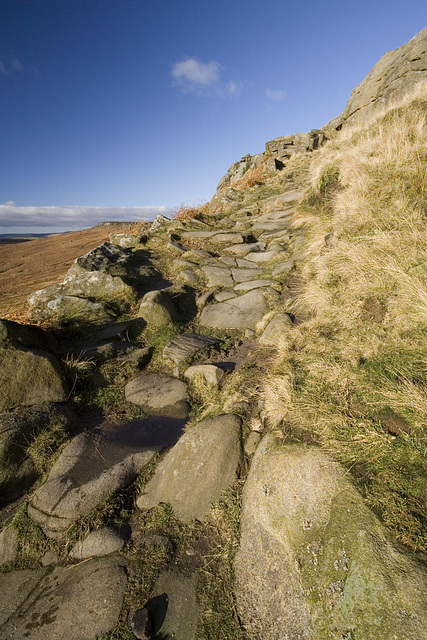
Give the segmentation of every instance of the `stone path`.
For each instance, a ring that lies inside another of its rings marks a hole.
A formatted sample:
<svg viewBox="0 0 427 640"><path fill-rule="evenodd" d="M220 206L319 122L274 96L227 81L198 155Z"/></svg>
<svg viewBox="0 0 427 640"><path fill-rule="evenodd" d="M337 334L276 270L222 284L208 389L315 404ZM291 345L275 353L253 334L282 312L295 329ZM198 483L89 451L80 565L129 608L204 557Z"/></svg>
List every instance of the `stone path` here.
<svg viewBox="0 0 427 640"><path fill-rule="evenodd" d="M74 358L86 358L108 382L108 367L128 371L123 388L125 400L150 417L114 426L103 421L94 431L88 419L81 422L82 432L75 435L63 449L47 478L33 493L28 504L28 516L43 527L44 534L62 545L71 527L117 491L128 486L159 452L169 449L157 466L153 476L138 497L136 506L143 511L165 502L170 504L176 517L185 522L207 518L211 506L236 479L242 462L241 417L231 412L200 421L181 434L191 408L195 385L202 383L218 393L227 382L227 373L249 361L255 333L261 325L260 343L268 347L293 323L288 315L274 312L280 301L282 284L293 267L291 248L292 201L300 194L293 192L265 201L272 211L251 216L249 224L244 213L213 229L195 220L177 225L161 218L153 224L151 234L168 239L159 250L163 261L168 254L169 267L163 275L148 239L119 236L74 262L63 285L36 293L31 301L35 315L48 318L53 309L61 316L87 317L93 323L85 342L74 348ZM59 625L67 625L67 637L92 640L94 636L110 630L116 624L126 586L125 555L120 555L129 536L107 524L78 539L69 550L69 561L83 561L82 568L64 567L11 572L3 583L5 595L0 623L0 636L7 638L29 637L34 639L59 637ZM158 577L151 600L131 625L143 635L152 623L157 631L186 639L197 637L198 619L197 574L183 576L167 569ZM152 349L149 344L142 347L134 342L146 330L156 333L181 322L182 286L194 288L195 314L190 330L183 329L162 348L162 368L151 368ZM21 411L12 431L4 428L3 449L8 451L23 439L36 437L37 429L20 431L19 425L29 420ZM7 528L0 536L0 558L11 563L20 551L15 529ZM16 358L29 347L13 338L14 325L4 325L5 356ZM135 319L114 324L118 302L139 300ZM220 354L221 340L205 334L207 330L243 338L233 352ZM161 621L154 608L150 613L150 603L156 603L165 591L169 606ZM254 433L245 451L254 453L260 435ZM43 563L57 562L54 552L45 555ZM37 336L30 333L22 339L34 341ZM50 352L44 361L53 362ZM242 335L249 330L248 342Z"/></svg>

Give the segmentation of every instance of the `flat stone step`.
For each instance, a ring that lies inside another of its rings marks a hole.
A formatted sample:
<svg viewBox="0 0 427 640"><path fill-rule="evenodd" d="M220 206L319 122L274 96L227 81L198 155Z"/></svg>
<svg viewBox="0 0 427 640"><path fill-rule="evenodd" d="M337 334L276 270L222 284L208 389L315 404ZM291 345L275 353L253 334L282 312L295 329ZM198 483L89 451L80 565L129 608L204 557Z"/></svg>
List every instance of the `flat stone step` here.
<svg viewBox="0 0 427 640"><path fill-rule="evenodd" d="M261 279L257 279L259 280L255 280L243 282L235 286L234 289L237 292L245 292L260 288L270 287L270 286L277 289L278 285L277 281L273 280Z"/></svg>
<svg viewBox="0 0 427 640"><path fill-rule="evenodd" d="M161 373L147 372L129 382L125 387L125 396L127 401L142 407L145 412L149 415L163 416L177 418L186 418L190 409L189 398L187 392L187 385L179 379Z"/></svg>
<svg viewBox="0 0 427 640"><path fill-rule="evenodd" d="M219 343L219 340L210 336L192 333L183 333L178 335L170 342L166 345L163 351L163 357L173 361L177 366L188 358L195 354Z"/></svg>
<svg viewBox="0 0 427 640"><path fill-rule="evenodd" d="M46 482L34 493L28 507L29 516L44 527L46 535L52 538L61 538L72 525L81 517L86 515L117 490L126 486L135 479L144 466L160 451L161 447L144 447L114 442L101 435L85 432L75 437L63 450L53 467Z"/></svg>

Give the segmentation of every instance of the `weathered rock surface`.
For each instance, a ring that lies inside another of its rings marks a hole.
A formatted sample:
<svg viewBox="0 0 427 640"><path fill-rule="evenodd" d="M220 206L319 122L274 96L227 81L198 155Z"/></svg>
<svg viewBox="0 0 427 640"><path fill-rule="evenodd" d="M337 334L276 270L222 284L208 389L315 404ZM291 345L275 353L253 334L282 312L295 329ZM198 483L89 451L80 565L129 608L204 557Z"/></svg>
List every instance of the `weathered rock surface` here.
<svg viewBox="0 0 427 640"><path fill-rule="evenodd" d="M175 307L167 294L161 291L150 291L143 297L137 316L143 318L146 322L148 326L152 327L159 328L173 324L178 321L178 314Z"/></svg>
<svg viewBox="0 0 427 640"><path fill-rule="evenodd" d="M122 562L115 556L106 558L94 559L78 565L67 567L58 567L49 574L47 570L23 571L14 572L2 575L2 597L0 605L0 636L5 640L21 640L26 637L32 640L57 640L65 637L69 640L91 640L112 630L118 620L127 583L125 568Z"/></svg>
<svg viewBox="0 0 427 640"><path fill-rule="evenodd" d="M125 388L125 394L126 400L134 404L141 406L148 415L152 415L165 416L177 418L186 418L190 408L186 384L180 380L164 374L147 372L127 384Z"/></svg>
<svg viewBox="0 0 427 640"><path fill-rule="evenodd" d="M116 491L132 482L141 470L153 457L159 451L159 447L144 448L121 444L93 434L86 432L77 436L65 447L52 469L47 480L33 495L28 507L28 513L32 519L43 526L46 534L53 538L60 538L64 536L69 527L81 517L87 514Z"/></svg>
<svg viewBox="0 0 427 640"><path fill-rule="evenodd" d="M108 555L120 550L125 545L125 538L115 530L109 527L103 527L88 534L84 539L77 542L73 547L70 553L71 557L77 560L82 560L93 557Z"/></svg>
<svg viewBox="0 0 427 640"><path fill-rule="evenodd" d="M139 265L132 250L109 243L105 243L75 260L62 284L57 285L35 292L28 300L33 319L39 320L50 319L101 323L110 321L116 317L121 309L136 299L134 287L138 285L151 275L150 267Z"/></svg>
<svg viewBox="0 0 427 640"><path fill-rule="evenodd" d="M9 563L14 562L18 551L18 543L17 534L16 530L12 527L8 526L0 532L0 565Z"/></svg>
<svg viewBox="0 0 427 640"><path fill-rule="evenodd" d="M397 49L390 51L383 56L364 79L353 91L343 113L337 118L329 123L326 127L336 126L345 123L355 123L366 122L374 115L377 110L388 106L394 101L402 98L421 81L425 80L427 72L427 28Z"/></svg>
<svg viewBox="0 0 427 640"><path fill-rule="evenodd" d="M54 319L57 321L65 321L69 323L80 322L99 324L105 324L113 321L119 314L118 309L111 304L78 297L64 293L61 284L47 289L37 291L28 298L28 302L32 318L37 321L43 320Z"/></svg>
<svg viewBox="0 0 427 640"><path fill-rule="evenodd" d="M167 344L163 351L163 357L170 360L178 365L193 355L203 351L210 347L218 344L219 340L210 336L191 333L183 333L176 336L172 341Z"/></svg>
<svg viewBox="0 0 427 640"><path fill-rule="evenodd" d="M267 304L262 290L257 288L241 296L222 302L205 306L201 313L200 320L200 325L210 327L222 329L254 329L257 323L260 321L267 310Z"/></svg>
<svg viewBox="0 0 427 640"><path fill-rule="evenodd" d="M279 340L289 331L289 329L293 324L289 315L285 313L277 313L269 322L265 328L259 339L260 344L268 346L272 346L277 345Z"/></svg>
<svg viewBox="0 0 427 640"><path fill-rule="evenodd" d="M182 576L172 570L161 573L155 584L152 597L147 606L151 614L152 624L152 632L163 637L173 638L177 640L197 640L198 634L199 606L197 594L197 582L196 575Z"/></svg>
<svg viewBox="0 0 427 640"><path fill-rule="evenodd" d="M212 288L219 287L223 288L232 287L234 283L232 278L230 268L208 265L201 268L206 280L208 288Z"/></svg>
<svg viewBox="0 0 427 640"><path fill-rule="evenodd" d="M249 638L271 640L300 638L304 640L341 640L345 638L380 640L427 638L427 570L391 545L381 524L365 505L362 498L347 479L343 469L317 449L283 444L272 435L267 435L258 446L244 491L241 544L235 560L236 594L239 614Z"/></svg>
<svg viewBox="0 0 427 640"><path fill-rule="evenodd" d="M148 483L136 502L139 509L148 509L161 502L170 503L177 517L185 523L194 519L203 519L207 514L212 503L219 499L221 495L235 480L242 453L241 448L240 419L232 414L226 414L204 420L187 431L157 466L154 476Z"/></svg>
<svg viewBox="0 0 427 640"><path fill-rule="evenodd" d="M184 377L190 380L201 378L209 385L215 386L219 386L225 375L225 372L217 366L213 365L205 364L200 365L194 365L187 368L184 374Z"/></svg>
<svg viewBox="0 0 427 640"><path fill-rule="evenodd" d="M110 240L111 244L116 245L127 248L135 248L139 247L147 241L147 236L144 234L120 233L110 234Z"/></svg>
<svg viewBox="0 0 427 640"><path fill-rule="evenodd" d="M0 349L0 411L6 411L16 406L41 404L45 402L66 402L69 392L63 375L55 357L47 352L37 350L5 349Z"/></svg>

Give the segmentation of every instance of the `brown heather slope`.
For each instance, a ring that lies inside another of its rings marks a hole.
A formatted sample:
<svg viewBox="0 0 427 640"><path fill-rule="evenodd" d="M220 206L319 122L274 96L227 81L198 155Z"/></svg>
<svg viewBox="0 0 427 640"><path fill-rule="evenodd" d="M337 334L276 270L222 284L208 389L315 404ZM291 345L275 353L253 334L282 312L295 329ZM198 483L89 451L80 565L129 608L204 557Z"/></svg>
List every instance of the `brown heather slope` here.
<svg viewBox="0 0 427 640"><path fill-rule="evenodd" d="M129 229L129 223L113 223L107 226L100 225L89 229L35 239L30 241L4 244L0 243L0 317L17 320L26 318L26 298L36 290L42 289L62 281L66 273L74 260L104 242L109 240L110 233Z"/></svg>

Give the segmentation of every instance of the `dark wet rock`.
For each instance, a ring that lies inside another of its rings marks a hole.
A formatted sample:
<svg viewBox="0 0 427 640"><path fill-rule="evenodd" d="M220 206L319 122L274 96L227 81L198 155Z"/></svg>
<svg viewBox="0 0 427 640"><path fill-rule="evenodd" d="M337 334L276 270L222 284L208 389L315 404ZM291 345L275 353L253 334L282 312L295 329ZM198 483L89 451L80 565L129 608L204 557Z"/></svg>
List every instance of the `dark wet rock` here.
<svg viewBox="0 0 427 640"><path fill-rule="evenodd" d="M127 583L126 571L122 561L114 556L95 559L73 566L56 568L49 573L47 569L31 571L19 571L2 575L2 601L0 605L0 636L6 640L22 640L26 638L33 640L57 640L65 637L69 640L91 640L111 631L118 622Z"/></svg>
<svg viewBox="0 0 427 640"><path fill-rule="evenodd" d="M225 414L213 418L205 419L184 433L176 444L165 456L157 467L154 476L148 483L136 502L139 509L148 509L161 502L170 503L177 517L185 522L195 519L203 519L208 514L210 507L235 480L242 455L241 446L240 420L235 414Z"/></svg>
<svg viewBox="0 0 427 640"><path fill-rule="evenodd" d="M28 513L33 520L43 526L46 534L53 538L60 538L64 536L69 527L81 517L86 515L116 491L131 483L142 469L159 452L159 447L143 447L117 442L100 435L84 432L73 439L63 450L46 480L33 495L28 506Z"/></svg>
<svg viewBox="0 0 427 640"><path fill-rule="evenodd" d="M170 360L178 365L197 353L202 352L215 345L219 344L219 340L210 336L200 334L188 333L183 333L174 337L172 341L167 344L163 351L163 357Z"/></svg>
<svg viewBox="0 0 427 640"><path fill-rule="evenodd" d="M187 417L190 407L188 400L187 385L179 379L160 373L155 373L147 372L127 384L125 388L125 396L127 401L142 407L148 415L168 416L178 418L183 418Z"/></svg>

